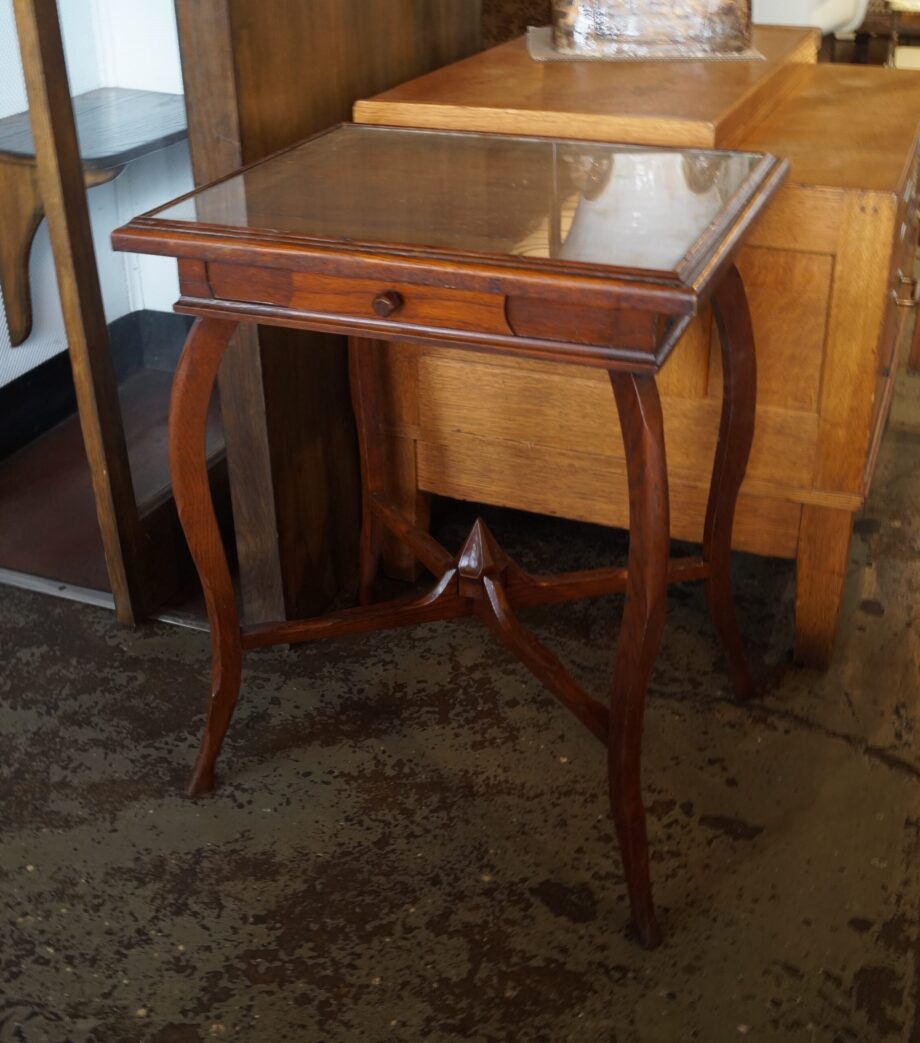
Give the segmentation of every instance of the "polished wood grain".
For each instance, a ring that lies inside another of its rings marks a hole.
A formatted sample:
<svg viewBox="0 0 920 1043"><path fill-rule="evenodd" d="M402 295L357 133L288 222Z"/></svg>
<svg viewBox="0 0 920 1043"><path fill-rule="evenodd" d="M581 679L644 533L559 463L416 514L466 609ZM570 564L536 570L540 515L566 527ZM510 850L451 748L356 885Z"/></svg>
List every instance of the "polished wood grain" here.
<svg viewBox="0 0 920 1043"><path fill-rule="evenodd" d="M448 290L434 286L422 286L394 280L382 291L379 278L356 279L277 270L263 270L219 263L208 265L208 278L215 297L227 300L241 300L281 306L287 310L310 312L337 312L371 320L375 317L431 327L441 325L456 329L511 334L503 295L478 291Z"/></svg>
<svg viewBox="0 0 920 1043"><path fill-rule="evenodd" d="M386 529L397 537L403 545L411 551L414 558L424 566L434 575L441 575L449 566L452 559L427 531L411 524L386 495L376 492L371 492L368 497L372 513L381 519Z"/></svg>
<svg viewBox="0 0 920 1043"><path fill-rule="evenodd" d="M117 87L104 87L73 96L72 101L81 159L86 169L108 170L185 139L187 134L185 108L185 101L182 95ZM35 157L35 144L28 112L22 112L0 119L0 157L31 158Z"/></svg>
<svg viewBox="0 0 920 1043"><path fill-rule="evenodd" d="M457 569L451 569L443 574L433 588L419 598L410 598L335 612L307 620L255 625L244 628L242 637L244 649L252 649L283 644L292 644L416 625L424 623L462 618L472 614L473 607L470 601L457 595Z"/></svg>
<svg viewBox="0 0 920 1043"><path fill-rule="evenodd" d="M920 72L864 67L840 64L822 64L807 68L799 88L767 117L743 136L743 147L771 150L789 160L792 166L791 183L856 192L900 193L914 155L917 133Z"/></svg>
<svg viewBox="0 0 920 1043"><path fill-rule="evenodd" d="M654 382L644 377L616 374L611 377L626 454L629 481L630 535L626 603L614 661L614 678L611 702L608 759L610 796L630 897L632 922L646 947L659 945L661 937L652 899L644 804L642 799L640 764L645 691L657 654L665 622L670 523L667 470L661 403Z"/></svg>
<svg viewBox="0 0 920 1043"><path fill-rule="evenodd" d="M596 62L535 62L529 58L525 40L519 39L356 104L354 112L357 122L463 130L482 129L485 118L490 130L508 133L559 134L591 140L706 147L722 147L733 143L783 97L793 91L807 67L816 58L818 38L814 30L756 27L754 44L767 58L762 62Z"/></svg>
<svg viewBox="0 0 920 1043"><path fill-rule="evenodd" d="M641 790L640 759L645 691L664 627L667 583L704 578L717 627L726 644L743 695L748 677L730 599L731 518L750 443L754 405L750 323L737 270L733 268L713 300L725 345L725 405L702 558L671 560L667 471L661 404L653 377L614 370L610 376L619 414L630 482L631 538L627 568L531 577L507 556L480 519L455 557L400 515L383 494L385 470L373 357L380 345L353 340L350 350L353 395L358 420L364 502L361 548L360 607L317 619L240 627L231 578L208 487L206 456L207 415L217 372L234 330L233 321L200 318L190 334L176 373L170 417L170 464L178 510L205 592L212 644L212 680L205 729L189 792L196 795L213 788L215 764L240 693L242 650L476 615L578 719L608 746L611 803L624 862L633 926L642 944L651 948L661 942L651 891L647 836ZM578 685L558 659L518 622L515 606L551 603L625 590L626 604L617 645L610 710ZM420 598L377 605L370 604L383 525L405 543L437 577L434 587ZM742 355L737 368L731 361L734 348Z"/></svg>
<svg viewBox="0 0 920 1043"><path fill-rule="evenodd" d="M297 0L275 0L270 17L256 0L177 0L176 5L189 114L189 136L197 184L205 183L347 117L355 100L472 53L479 46L481 0ZM221 379L245 618L255 621L320 611L347 581L354 567L359 496L351 413L348 401L346 350L341 337L250 326L239 331L240 344L230 350ZM329 489L334 494L319 500L302 495L306 487ZM251 350L256 336L261 350Z"/></svg>
<svg viewBox="0 0 920 1043"><path fill-rule="evenodd" d="M184 99L179 95L119 88L101 88L72 98L85 181L88 188L116 178L127 162L186 138ZM28 113L23 112L0 119L0 224L5 229L0 241L0 279L11 343L14 347L24 342L31 333L32 315L29 281L29 258L32 241L44 214L35 166L35 145Z"/></svg>

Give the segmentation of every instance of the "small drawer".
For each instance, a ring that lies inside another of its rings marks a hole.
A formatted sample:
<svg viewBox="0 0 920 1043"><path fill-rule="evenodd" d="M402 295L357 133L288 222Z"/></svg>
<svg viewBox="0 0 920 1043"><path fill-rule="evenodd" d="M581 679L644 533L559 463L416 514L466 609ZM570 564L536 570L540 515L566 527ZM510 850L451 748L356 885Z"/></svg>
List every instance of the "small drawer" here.
<svg viewBox="0 0 920 1043"><path fill-rule="evenodd" d="M358 277L347 277L218 263L208 264L208 280L214 297L223 300L274 306L300 313L321 314L338 320L388 321L398 325L507 335L511 332L505 317L505 298L503 294L456 289L444 289L436 286Z"/></svg>
<svg viewBox="0 0 920 1043"><path fill-rule="evenodd" d="M611 347L615 346L647 353L653 352L660 343L666 327L665 319L654 312L586 306L542 298L509 296L507 307L508 322L515 335L536 339L545 339L589 346Z"/></svg>

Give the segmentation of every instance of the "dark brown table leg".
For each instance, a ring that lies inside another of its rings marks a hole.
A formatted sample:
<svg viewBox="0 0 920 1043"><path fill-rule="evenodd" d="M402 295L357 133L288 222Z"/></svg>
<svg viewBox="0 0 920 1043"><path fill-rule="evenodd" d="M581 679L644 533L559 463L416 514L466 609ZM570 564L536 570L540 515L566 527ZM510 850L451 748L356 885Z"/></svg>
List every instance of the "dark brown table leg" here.
<svg viewBox="0 0 920 1043"><path fill-rule="evenodd" d="M359 555L359 604L365 606L371 604L373 584L377 574L382 547L383 528L373 508L373 497L386 494L384 447L379 404L379 388L375 366L376 342L358 338L349 338L349 370L352 401L358 437L362 493L362 513Z"/></svg>
<svg viewBox="0 0 920 1043"><path fill-rule="evenodd" d="M723 407L704 531L703 556L711 568L706 583L707 605L715 627L727 651L734 684L739 696L746 698L753 694L754 686L741 638L732 594L731 565L732 532L737 498L746 470L754 434L757 378L753 331L745 289L737 268L732 267L720 283L711 302L720 337L723 377Z"/></svg>
<svg viewBox="0 0 920 1043"><path fill-rule="evenodd" d="M661 405L654 377L610 373L625 446L629 487L630 531L626 601L615 657L608 749L610 798L624 865L633 925L642 943L651 949L661 941L651 891L647 836L640 775L642 732L646 687L658 650L665 620L669 561L669 496Z"/></svg>
<svg viewBox="0 0 920 1043"><path fill-rule="evenodd" d="M240 694L242 650L239 615L230 574L209 488L206 452L206 429L208 408L219 366L237 323L214 319L198 319L189 334L174 378L169 419L169 461L174 494L179 517L203 587L211 633L212 680L203 739L188 791L191 796L213 788L214 765Z"/></svg>

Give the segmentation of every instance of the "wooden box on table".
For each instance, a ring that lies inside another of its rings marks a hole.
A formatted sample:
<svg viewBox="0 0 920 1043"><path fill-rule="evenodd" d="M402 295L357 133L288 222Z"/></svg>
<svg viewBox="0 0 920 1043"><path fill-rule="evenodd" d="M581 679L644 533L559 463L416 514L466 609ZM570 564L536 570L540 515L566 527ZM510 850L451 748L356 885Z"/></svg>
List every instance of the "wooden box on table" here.
<svg viewBox="0 0 920 1043"><path fill-rule="evenodd" d="M608 63L534 62L519 39L357 104L358 122L566 136L647 144L729 147L769 152L791 161L790 179L742 253L740 265L751 296L758 350L759 384L756 438L734 528L736 549L797 560L796 655L800 663L825 666L832 651L848 562L853 516L865 502L891 397L895 351L911 310L894 302L913 297L909 280L917 236L917 130L920 119L920 73L814 63L818 40L809 30L760 28L754 38L765 62ZM619 433L599 407L606 391L600 378L541 363L455 357L437 349L402 346L386 355L381 375L388 408L392 489L404 508L424 520L428 494L434 493L624 527L628 524L625 464ZM672 485L672 532L677 539L700 540L719 415L721 380L711 317L704 313L686 334L661 382Z"/></svg>

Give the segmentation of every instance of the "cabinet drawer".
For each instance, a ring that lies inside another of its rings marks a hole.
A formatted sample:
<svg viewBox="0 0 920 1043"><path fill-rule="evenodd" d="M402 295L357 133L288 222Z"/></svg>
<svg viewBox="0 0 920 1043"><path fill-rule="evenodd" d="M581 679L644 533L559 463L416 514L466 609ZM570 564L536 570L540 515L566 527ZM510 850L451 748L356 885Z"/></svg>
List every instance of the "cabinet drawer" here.
<svg viewBox="0 0 920 1043"><path fill-rule="evenodd" d="M212 263L208 265L208 282L215 299L268 305L346 320L390 321L395 324L508 335L511 331L505 317L505 296L501 294L451 288L447 290L431 285L366 278L341 277L277 269L253 268L232 264Z"/></svg>
<svg viewBox="0 0 920 1043"><path fill-rule="evenodd" d="M549 299L512 297L508 297L506 311L508 324L516 335L536 339L543 339L595 346L616 345L623 348L648 352L654 351L668 331L668 319L653 312L596 308Z"/></svg>

